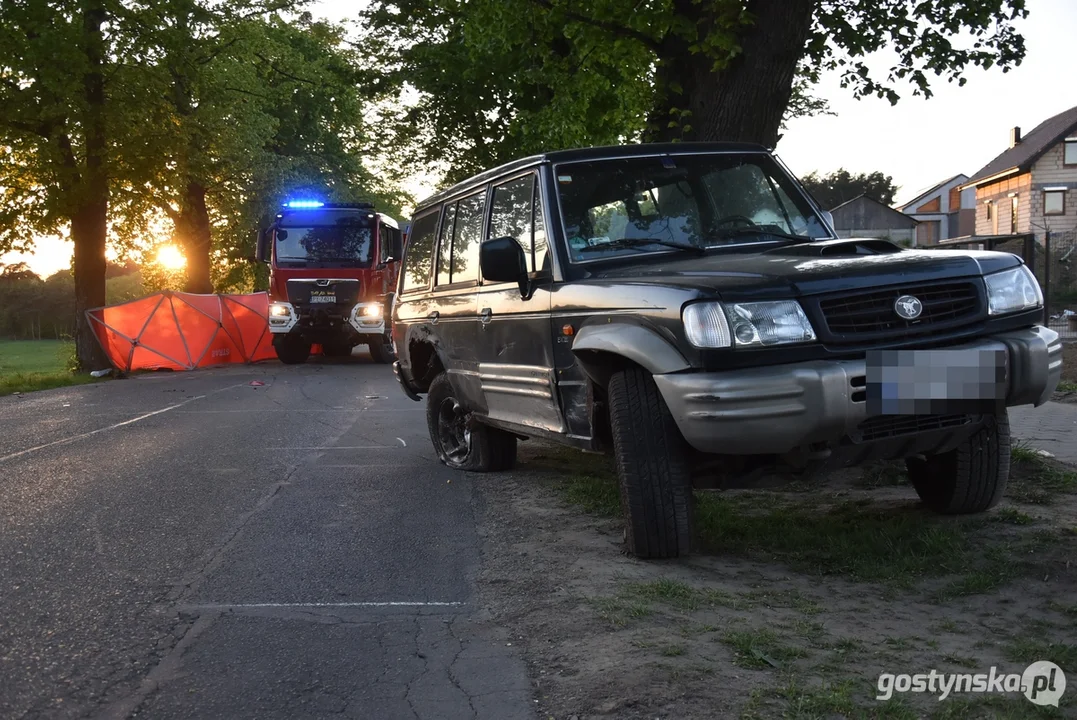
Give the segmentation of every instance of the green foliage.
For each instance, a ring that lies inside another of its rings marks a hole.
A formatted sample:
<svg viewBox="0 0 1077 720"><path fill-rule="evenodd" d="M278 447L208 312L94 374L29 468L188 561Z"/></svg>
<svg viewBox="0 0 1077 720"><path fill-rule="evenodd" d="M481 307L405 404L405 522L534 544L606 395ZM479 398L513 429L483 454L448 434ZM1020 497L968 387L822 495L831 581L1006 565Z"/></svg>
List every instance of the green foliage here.
<svg viewBox="0 0 1077 720"><path fill-rule="evenodd" d="M361 47L369 61L368 84L382 99L383 145L402 161L419 162L423 169L447 172L446 183L527 154L567 147L640 140L727 140L774 141L785 119L827 112L826 103L809 92L823 70L846 68L845 81L859 94L880 94L896 101L901 83L912 82L917 94L930 94L928 74L963 83L966 67L999 65L1005 69L1021 61L1025 48L1011 21L1025 16L1024 0L855 0L789 0L780 6L768 0L640 3L635 0L472 0L467 3L425 0L380 0L361 15ZM875 79L862 62L864 56L887 46L900 60L891 77Z"/></svg>
<svg viewBox="0 0 1077 720"><path fill-rule="evenodd" d="M31 248L34 236L65 233L80 199L85 140L79 114L85 105L79 71L86 67L86 54L80 48L82 10L97 5L108 25L103 110L106 131L110 242L126 257L152 257L152 239L169 232L187 251L190 266L193 253L201 253L209 263L214 285L220 290L247 291L266 285L265 268L243 261L253 253L253 230L268 223L285 194L306 189L334 200L370 200L394 215L410 200L396 189L396 176L373 173L370 160L377 152L364 127L370 95L357 81L358 53L346 45L342 28L297 13L307 0L63 0L53 3L4 3L0 11L0 41L8 52L0 63L0 251ZM172 287L175 280L146 265L147 288Z"/></svg>
<svg viewBox="0 0 1077 720"><path fill-rule="evenodd" d="M632 41L611 40L604 31L582 24L570 27L541 3L524 0L479 0L467 3L412 1L379 3L363 14L360 47L369 66L363 81L384 99L380 112L380 146L389 151L398 166L443 171L449 183L511 158L551 149L637 140L641 135L652 93L647 75L638 71L650 63L650 50Z"/></svg>
<svg viewBox="0 0 1077 720"><path fill-rule="evenodd" d="M64 340L72 338L75 331L75 298L74 279L71 270L63 270L43 279L27 269L23 263L6 266L0 265L0 337L16 340ZM149 291L144 286L137 267L110 264L106 284L106 303L114 304L137 298ZM72 364L65 359L64 366Z"/></svg>
<svg viewBox="0 0 1077 720"><path fill-rule="evenodd" d="M309 192L337 201L369 200L394 214L407 199L368 167L373 150L362 124L367 101L356 81L357 55L344 45L342 28L312 20L310 16L286 17L247 0L217 3L206 0L170 0L141 4L137 10L151 30L139 36L140 79L149 89L148 112L154 121L140 125L130 164L137 173L121 195L129 235L138 236L144 217L161 212L171 220L174 238L186 251L189 267L198 267L195 254L208 255L213 284L218 290L247 291L265 283L265 273L245 260L254 253L253 231L268 224L283 197L293 192ZM292 1L275 8L296 6Z"/></svg>
<svg viewBox="0 0 1077 720"><path fill-rule="evenodd" d="M81 173L86 159L83 115L88 109L80 82L88 69L79 3L0 2L0 47L5 48L0 61L0 251L31 248L34 234L58 234L79 206Z"/></svg>
<svg viewBox="0 0 1077 720"><path fill-rule="evenodd" d="M802 184L824 209L832 209L845 202L863 194L888 206L892 205L896 194L899 188L894 184L891 176L878 172L853 174L843 168L822 176L817 172L813 172L801 178Z"/></svg>

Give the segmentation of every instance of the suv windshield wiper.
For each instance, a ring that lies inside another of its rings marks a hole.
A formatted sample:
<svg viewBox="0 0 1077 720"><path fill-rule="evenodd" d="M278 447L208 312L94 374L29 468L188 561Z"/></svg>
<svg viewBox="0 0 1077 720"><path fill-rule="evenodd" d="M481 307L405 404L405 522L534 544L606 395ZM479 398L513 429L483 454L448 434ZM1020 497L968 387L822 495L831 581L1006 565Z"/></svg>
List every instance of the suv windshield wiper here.
<svg viewBox="0 0 1077 720"><path fill-rule="evenodd" d="M693 252L702 255L706 252L705 248L694 245L656 238L622 238L618 240L591 245L578 249L578 252L589 252L607 249L637 248L652 245L659 245L676 249Z"/></svg>
<svg viewBox="0 0 1077 720"><path fill-rule="evenodd" d="M815 241L813 237L792 234L774 230L770 230L760 227L745 227L721 231L715 231L708 233L707 238L711 239L730 240L745 235L765 235L792 241L798 243L805 243Z"/></svg>

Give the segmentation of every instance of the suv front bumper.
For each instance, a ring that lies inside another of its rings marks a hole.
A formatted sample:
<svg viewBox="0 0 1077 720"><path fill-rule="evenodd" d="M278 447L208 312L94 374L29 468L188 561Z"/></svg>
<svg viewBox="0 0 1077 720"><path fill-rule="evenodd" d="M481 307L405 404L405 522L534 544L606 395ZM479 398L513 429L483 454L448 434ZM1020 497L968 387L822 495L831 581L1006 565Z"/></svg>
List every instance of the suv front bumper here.
<svg viewBox="0 0 1077 720"><path fill-rule="evenodd" d="M683 372L657 375L653 377L682 434L690 445L702 452L739 455L756 454L783 454L809 444L833 442L854 435L869 416L866 394L867 361L862 359L846 361L817 361L714 373ZM1005 406L1043 405L1058 385L1061 376L1062 346L1057 333L1041 326L993 335L970 343L938 349L984 351L979 356L1005 358ZM966 368L973 373L978 369L990 374L995 368Z"/></svg>

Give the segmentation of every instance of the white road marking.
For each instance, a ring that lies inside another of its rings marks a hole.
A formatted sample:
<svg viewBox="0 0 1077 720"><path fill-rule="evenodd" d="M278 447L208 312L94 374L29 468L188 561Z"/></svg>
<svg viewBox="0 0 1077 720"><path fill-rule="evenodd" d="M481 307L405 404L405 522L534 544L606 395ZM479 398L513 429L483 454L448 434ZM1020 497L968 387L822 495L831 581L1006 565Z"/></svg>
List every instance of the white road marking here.
<svg viewBox="0 0 1077 720"><path fill-rule="evenodd" d="M400 442L403 447L407 447L406 443L402 438L398 437L396 439Z"/></svg>
<svg viewBox="0 0 1077 720"><path fill-rule="evenodd" d="M224 610L231 609L284 608L338 608L361 607L411 607L434 606L438 607L461 606L464 602L424 602L402 601L391 601L387 602L362 602L340 603L257 603L235 604L198 604L181 606L188 609Z"/></svg>
<svg viewBox="0 0 1077 720"><path fill-rule="evenodd" d="M368 463L364 464L313 464L304 466L304 470L319 469L341 469L364 468L375 468L390 467L397 468L401 467L399 463ZM432 462L436 462L436 458L430 457L421 457L421 459L427 460Z"/></svg>
<svg viewBox="0 0 1077 720"><path fill-rule="evenodd" d="M193 402L214 394L228 390L243 384L243 383L231 386L202 395L194 397L179 403L157 410L102 428L26 449L12 454L0 456L0 463L9 460L51 447L67 444L105 432L133 424L151 417L171 411Z"/></svg>
<svg viewBox="0 0 1077 720"><path fill-rule="evenodd" d="M337 450L360 450L383 449L395 449L395 446L388 446L380 445L378 446L334 446L330 447L314 446L280 447L273 447L263 448L266 450L309 451L314 450L320 451Z"/></svg>
<svg viewBox="0 0 1077 720"><path fill-rule="evenodd" d="M371 413L394 413L399 412L414 413L418 411L413 408L363 408L352 410L312 409L251 408L247 409L217 410L187 410L178 412L185 414L230 414L255 413L260 415L271 413L310 413L333 414L346 414L353 415Z"/></svg>

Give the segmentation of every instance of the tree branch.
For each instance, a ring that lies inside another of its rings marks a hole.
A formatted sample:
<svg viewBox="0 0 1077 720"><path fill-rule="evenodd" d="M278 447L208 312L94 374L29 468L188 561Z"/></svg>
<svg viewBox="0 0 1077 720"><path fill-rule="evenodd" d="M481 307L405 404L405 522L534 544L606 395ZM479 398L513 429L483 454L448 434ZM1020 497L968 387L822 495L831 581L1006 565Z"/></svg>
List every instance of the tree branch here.
<svg viewBox="0 0 1077 720"><path fill-rule="evenodd" d="M50 139L50 126L44 123L40 123L36 124L17 120L0 118L0 126L7 127L14 130L41 137L45 139Z"/></svg>
<svg viewBox="0 0 1077 720"><path fill-rule="evenodd" d="M173 223L178 223L181 217L180 213L173 208L169 202L161 198L154 198L154 204L155 204L166 213Z"/></svg>
<svg viewBox="0 0 1077 720"><path fill-rule="evenodd" d="M269 96L248 90L240 88L228 86L223 89L230 91L254 97L265 100L272 100Z"/></svg>
<svg viewBox="0 0 1077 720"><path fill-rule="evenodd" d="M317 87L318 83L305 78L299 77L291 74L281 69L277 64L260 53L255 53L256 58L257 57L265 63L274 71L288 78L298 82L302 82Z"/></svg>
<svg viewBox="0 0 1077 720"><path fill-rule="evenodd" d="M617 23L590 17L565 8L555 6L551 0L531 0L532 3L551 11L558 10L562 12L569 18L609 32L617 36L635 39L657 53L661 48L661 44L659 40L642 32L629 28Z"/></svg>

